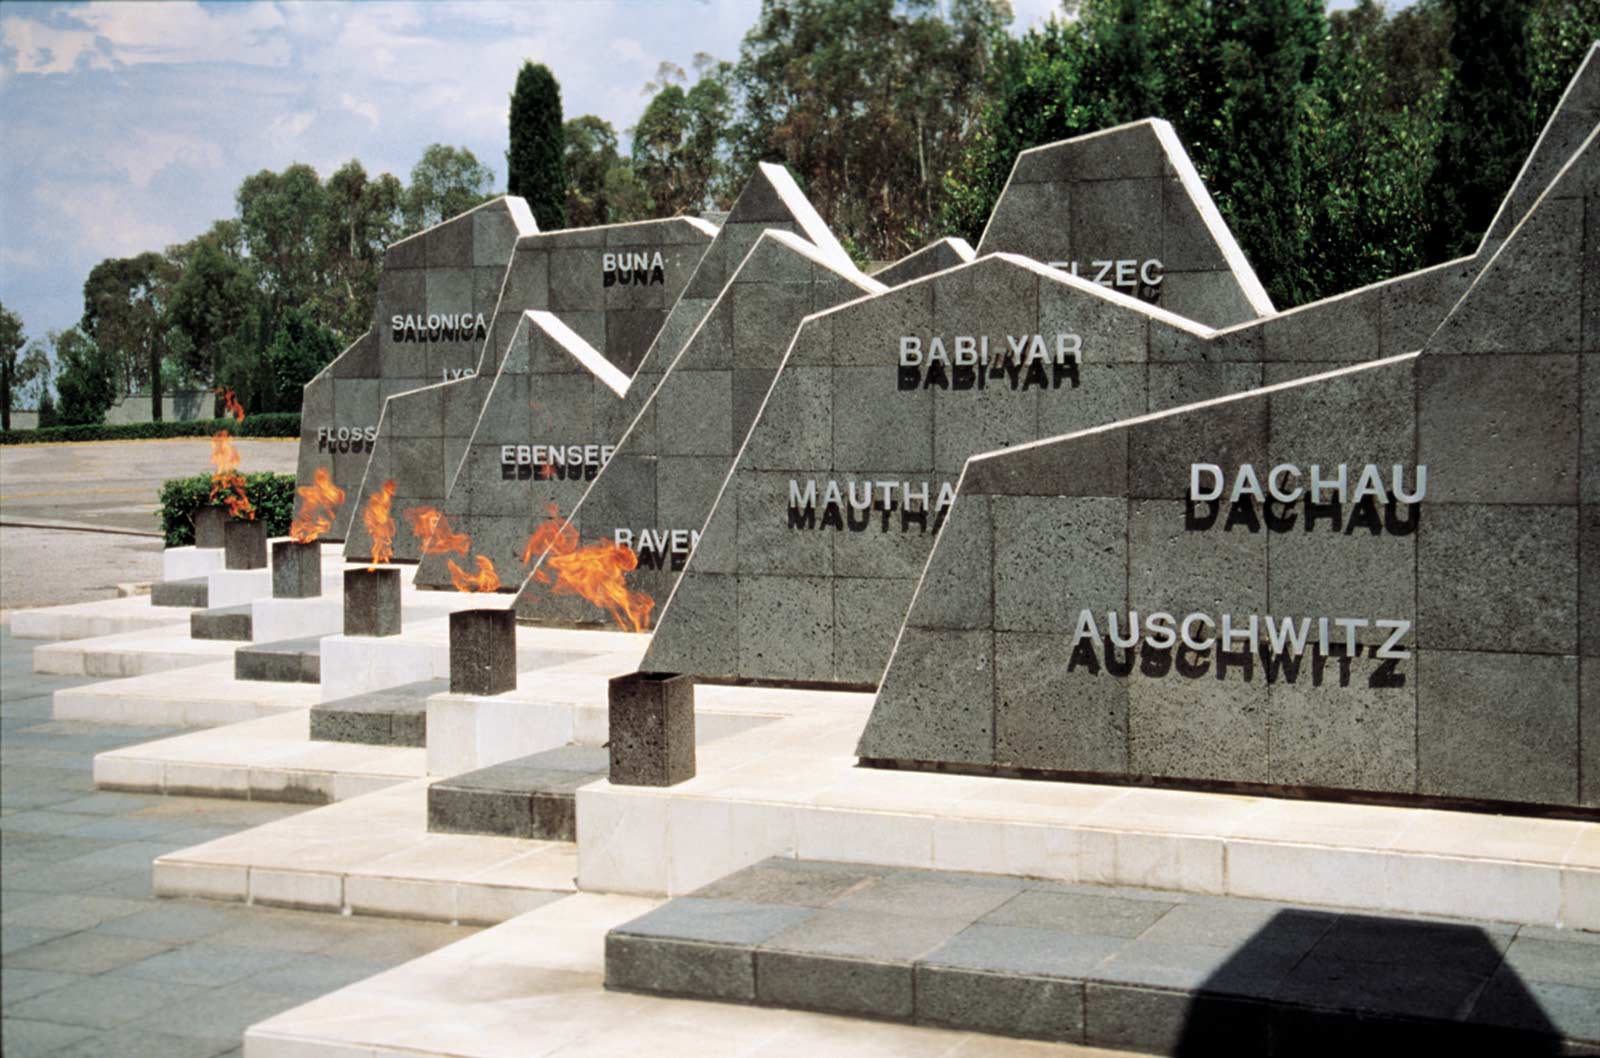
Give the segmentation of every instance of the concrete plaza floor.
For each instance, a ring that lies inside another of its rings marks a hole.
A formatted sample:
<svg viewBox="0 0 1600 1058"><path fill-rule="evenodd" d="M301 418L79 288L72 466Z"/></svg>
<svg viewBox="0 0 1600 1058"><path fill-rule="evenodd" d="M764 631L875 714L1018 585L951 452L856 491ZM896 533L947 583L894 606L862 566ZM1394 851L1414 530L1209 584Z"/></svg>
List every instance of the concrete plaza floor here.
<svg viewBox="0 0 1600 1058"><path fill-rule="evenodd" d="M0 447L0 610L115 597L117 584L159 579L162 547L156 515L162 481L210 472L210 439L200 437L163 440L8 446ZM294 440L249 439L236 441L243 471L294 472L298 448Z"/></svg>
<svg viewBox="0 0 1600 1058"><path fill-rule="evenodd" d="M52 721L50 693L87 680L38 676L31 671L32 641L15 640L0 627L0 943L0 1020L6 1057L193 1058L240 1054L242 1030L257 1021L476 932L470 928L152 897L150 875L154 856L302 811L287 805L95 792L89 774L94 753L170 734L170 729L103 726Z"/></svg>

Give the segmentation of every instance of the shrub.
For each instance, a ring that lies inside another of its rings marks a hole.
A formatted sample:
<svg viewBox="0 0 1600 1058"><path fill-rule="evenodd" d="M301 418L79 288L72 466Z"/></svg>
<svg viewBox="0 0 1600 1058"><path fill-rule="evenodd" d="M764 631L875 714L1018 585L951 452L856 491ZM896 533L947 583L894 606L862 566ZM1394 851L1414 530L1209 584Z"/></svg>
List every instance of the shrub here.
<svg viewBox="0 0 1600 1058"><path fill-rule="evenodd" d="M261 413L247 417L243 423L236 423L232 418L205 420L59 426L29 430L0 431L0 444L19 444L197 437L208 437L225 428L235 437L297 437L300 432L300 415L296 413Z"/></svg>
<svg viewBox="0 0 1600 1058"><path fill-rule="evenodd" d="M160 495L161 506L156 515L159 519L168 547L189 545L194 543L193 514L199 507L210 505L211 477L205 473L187 478L171 479L164 482ZM296 497L294 475L269 472L245 474L246 496L256 509L257 518L266 521L268 537L286 536L293 516Z"/></svg>

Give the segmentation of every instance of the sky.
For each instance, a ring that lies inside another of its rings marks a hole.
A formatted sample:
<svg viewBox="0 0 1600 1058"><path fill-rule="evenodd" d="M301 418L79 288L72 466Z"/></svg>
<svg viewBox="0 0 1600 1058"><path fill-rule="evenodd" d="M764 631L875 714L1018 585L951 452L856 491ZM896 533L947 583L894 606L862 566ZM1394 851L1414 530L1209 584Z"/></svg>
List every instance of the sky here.
<svg viewBox="0 0 1600 1058"><path fill-rule="evenodd" d="M665 59L690 70L697 52L733 61L761 0L508 0L496 2L200 2L8 3L0 4L0 304L21 316L30 338L73 325L82 313L82 283L95 263L186 241L234 212L233 194L245 176L307 162L325 177L354 157L372 174L388 171L404 179L428 144L466 146L504 182L508 97L523 60L547 63L562 86L565 115L599 114L623 133L644 109L643 88ZM1058 0L1012 0L1016 33L1042 21L1058 8Z"/></svg>

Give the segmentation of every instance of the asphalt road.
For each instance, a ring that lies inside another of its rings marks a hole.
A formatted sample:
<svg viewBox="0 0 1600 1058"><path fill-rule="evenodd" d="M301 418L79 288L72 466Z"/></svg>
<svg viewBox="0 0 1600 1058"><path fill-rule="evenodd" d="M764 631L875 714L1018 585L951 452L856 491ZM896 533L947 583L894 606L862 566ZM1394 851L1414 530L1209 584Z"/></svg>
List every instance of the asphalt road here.
<svg viewBox="0 0 1600 1058"><path fill-rule="evenodd" d="M163 481L210 471L210 441L206 438L0 447L0 610L113 597L118 584L158 579L162 544L155 514ZM242 471L294 472L297 450L294 440L237 440Z"/></svg>

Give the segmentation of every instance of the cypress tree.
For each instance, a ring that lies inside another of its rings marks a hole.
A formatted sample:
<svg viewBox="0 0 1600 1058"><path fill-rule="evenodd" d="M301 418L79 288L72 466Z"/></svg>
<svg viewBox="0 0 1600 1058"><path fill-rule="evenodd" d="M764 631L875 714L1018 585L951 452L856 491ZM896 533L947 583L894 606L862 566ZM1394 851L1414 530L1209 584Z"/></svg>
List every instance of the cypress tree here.
<svg viewBox="0 0 1600 1058"><path fill-rule="evenodd" d="M522 65L510 100L508 166L508 192L526 200L541 230L548 231L566 227L566 178L563 162L564 140L559 84L547 67L530 61Z"/></svg>

